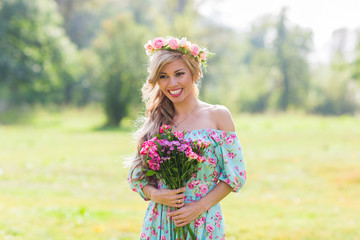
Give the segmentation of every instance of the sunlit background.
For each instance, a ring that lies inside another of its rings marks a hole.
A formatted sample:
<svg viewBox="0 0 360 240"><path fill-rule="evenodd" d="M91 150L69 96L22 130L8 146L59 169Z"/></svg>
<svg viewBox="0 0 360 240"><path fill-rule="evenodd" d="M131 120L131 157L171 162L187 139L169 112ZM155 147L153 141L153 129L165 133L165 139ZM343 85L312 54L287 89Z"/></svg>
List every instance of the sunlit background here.
<svg viewBox="0 0 360 240"><path fill-rule="evenodd" d="M222 0L0 0L0 239L54 239L58 240L71 239L138 239L146 204L136 194L131 192L126 182L127 168L123 168L123 159L134 152L136 147L132 135L135 120L144 113L144 105L141 101L140 89L145 80L148 57L143 46L148 40L160 36L186 37L189 41L208 48L215 55L208 60L208 67L201 82L199 99L214 104L222 104L231 110L239 138L243 146L248 172L248 182L239 194L232 194L223 201L227 230L227 239L352 239L360 239L359 225L360 207L360 129L359 124L360 100L360 1L258 0L246 1Z"/></svg>

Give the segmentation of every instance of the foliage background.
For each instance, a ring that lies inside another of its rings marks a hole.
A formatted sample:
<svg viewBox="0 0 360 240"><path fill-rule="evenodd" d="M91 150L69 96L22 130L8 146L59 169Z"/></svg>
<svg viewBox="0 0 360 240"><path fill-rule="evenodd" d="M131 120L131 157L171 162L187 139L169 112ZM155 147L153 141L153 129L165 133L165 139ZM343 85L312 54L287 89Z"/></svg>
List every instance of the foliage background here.
<svg viewBox="0 0 360 240"><path fill-rule="evenodd" d="M332 59L329 64L316 64L309 62L308 58L312 50L312 32L288 20L286 7L276 15L265 15L254 20L249 31L239 32L219 24L200 14L199 10L206 1L168 0L143 1L83 0L76 1L66 0L1 0L0 9L0 51L0 112L4 113L10 109L19 108L31 108L39 104L46 107L85 106L94 103L101 103L107 117L104 126L118 126L126 116L135 117L142 107L139 89L144 82L146 74L147 57L142 46L149 40L157 36L185 36L191 41L207 47L217 54L210 59L208 72L202 81L200 98L214 104L225 104L233 113L246 112L279 112L290 111L330 115L356 115L359 111L359 45L355 50L355 58L348 60L344 54L344 44L347 34L347 29L339 29L334 32L333 39Z"/></svg>

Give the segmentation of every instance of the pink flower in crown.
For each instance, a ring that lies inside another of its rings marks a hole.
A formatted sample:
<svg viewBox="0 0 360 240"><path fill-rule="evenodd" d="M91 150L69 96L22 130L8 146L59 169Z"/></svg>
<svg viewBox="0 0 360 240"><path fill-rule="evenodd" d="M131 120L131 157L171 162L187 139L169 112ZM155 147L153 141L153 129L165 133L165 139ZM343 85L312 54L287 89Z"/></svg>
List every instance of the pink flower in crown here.
<svg viewBox="0 0 360 240"><path fill-rule="evenodd" d="M152 46L153 45L155 49L160 49L164 46L166 45L166 41L161 37L157 37L159 38L155 38L152 42Z"/></svg>
<svg viewBox="0 0 360 240"><path fill-rule="evenodd" d="M168 43L170 48L174 50L178 49L179 48L179 44L177 40L173 38L171 39L170 39Z"/></svg>
<svg viewBox="0 0 360 240"><path fill-rule="evenodd" d="M147 44L146 43L144 47L146 50L147 55L150 55L151 53L152 51L153 53L154 47L152 44L151 40L149 40Z"/></svg>
<svg viewBox="0 0 360 240"><path fill-rule="evenodd" d="M179 131L175 131L177 132L174 132L174 135L179 138L183 138L184 137L184 133Z"/></svg>
<svg viewBox="0 0 360 240"><path fill-rule="evenodd" d="M159 131L161 132L159 133L163 133L167 130L170 129L170 126L168 125L164 125L162 126L161 126Z"/></svg>
<svg viewBox="0 0 360 240"><path fill-rule="evenodd" d="M193 55L195 57L197 57L198 56L200 51L198 45L194 44L192 46L191 44L190 51Z"/></svg>
<svg viewBox="0 0 360 240"><path fill-rule="evenodd" d="M189 49L191 44L184 36L180 41L179 45L184 48L187 49Z"/></svg>
<svg viewBox="0 0 360 240"><path fill-rule="evenodd" d="M203 51L205 52L201 52L200 55L200 59L204 61L206 60L207 56L207 52Z"/></svg>

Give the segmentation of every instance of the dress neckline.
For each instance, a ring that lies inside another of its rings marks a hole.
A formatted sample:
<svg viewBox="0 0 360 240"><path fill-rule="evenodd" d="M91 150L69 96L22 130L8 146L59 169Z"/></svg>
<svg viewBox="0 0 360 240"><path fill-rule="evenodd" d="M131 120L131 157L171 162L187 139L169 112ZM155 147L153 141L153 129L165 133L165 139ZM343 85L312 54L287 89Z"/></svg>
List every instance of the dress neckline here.
<svg viewBox="0 0 360 240"><path fill-rule="evenodd" d="M195 132L202 132L204 131L208 132L209 130L212 131L226 132L229 133L235 133L235 131L230 131L217 129L207 128L202 128L204 129L199 129L189 130L185 131L188 133Z"/></svg>

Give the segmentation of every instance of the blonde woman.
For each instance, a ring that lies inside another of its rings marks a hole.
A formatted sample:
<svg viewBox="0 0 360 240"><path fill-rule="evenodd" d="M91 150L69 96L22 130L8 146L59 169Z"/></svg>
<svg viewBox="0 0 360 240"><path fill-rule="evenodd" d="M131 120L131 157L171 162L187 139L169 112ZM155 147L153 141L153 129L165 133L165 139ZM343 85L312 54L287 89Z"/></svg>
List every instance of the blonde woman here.
<svg viewBox="0 0 360 240"><path fill-rule="evenodd" d="M244 184L246 180L246 174L242 150L235 132L234 124L230 113L226 107L222 106L209 104L198 99L198 89L197 84L202 76L202 65L206 66L207 50L199 48L197 44L192 44L185 38L180 39L172 38L164 39L160 37L148 42L145 46L146 52L150 57L147 79L142 89L143 99L146 104L146 121L138 132L138 149L130 170L128 180L132 190L138 193L145 200L150 201L144 220L141 232L140 239L175 240L174 226L181 227L189 224L198 239L225 239L225 221L221 210L220 201L232 191L237 192ZM170 125L173 131L187 131L185 138L194 140L199 138L210 142L210 146L205 153L206 161L201 164L196 175L188 181L185 187L172 190L166 188L166 186L152 177L145 176L145 172L149 167L141 156L140 151L143 142L152 138L158 133L160 126L165 124ZM192 239L188 233L185 239Z"/></svg>

